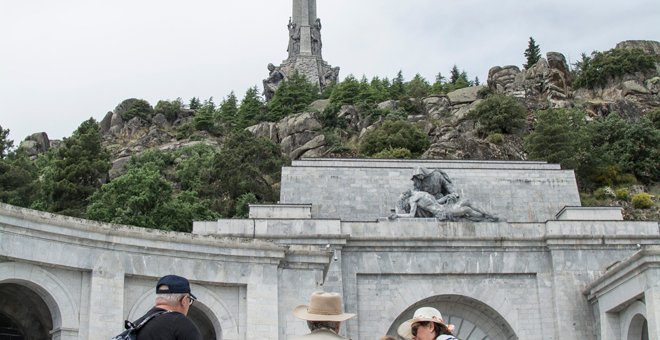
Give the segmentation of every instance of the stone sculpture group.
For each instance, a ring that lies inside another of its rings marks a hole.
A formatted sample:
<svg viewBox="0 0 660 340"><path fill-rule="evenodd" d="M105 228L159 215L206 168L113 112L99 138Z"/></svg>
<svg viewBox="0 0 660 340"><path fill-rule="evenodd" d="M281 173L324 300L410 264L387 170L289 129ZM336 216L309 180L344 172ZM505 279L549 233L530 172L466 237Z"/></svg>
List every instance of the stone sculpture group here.
<svg viewBox="0 0 660 340"><path fill-rule="evenodd" d="M269 76L263 80L264 94L266 101L271 100L282 81L285 81L295 73L302 75L311 83L317 86L321 90L337 82L340 68L329 65L322 57L321 20L316 15L316 0L293 0L293 14L287 25L289 39L287 48L288 56L279 66L268 64Z"/></svg>
<svg viewBox="0 0 660 340"><path fill-rule="evenodd" d="M437 169L432 170L421 167L417 167L414 171L412 178L413 184L413 188L402 193L397 201L394 214L390 216L390 219L395 219L399 217L411 217L434 218L441 220L458 221L456 220L483 221L499 221L497 217L486 212L472 205L470 201L461 198L455 190L452 181L444 171Z"/></svg>

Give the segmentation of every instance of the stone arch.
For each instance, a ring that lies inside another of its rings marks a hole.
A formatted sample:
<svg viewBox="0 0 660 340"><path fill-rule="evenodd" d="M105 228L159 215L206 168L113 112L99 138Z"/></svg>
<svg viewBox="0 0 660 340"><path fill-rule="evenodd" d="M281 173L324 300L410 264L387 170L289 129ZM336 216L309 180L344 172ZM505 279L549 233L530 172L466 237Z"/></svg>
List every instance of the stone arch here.
<svg viewBox="0 0 660 340"><path fill-rule="evenodd" d="M424 299L412 305L399 315L390 327L387 334L397 334L397 329L400 324L407 320L411 319L416 309L424 306L428 306L436 308L443 314L443 318L449 323L455 326L454 335L463 340L517 340L518 338L513 329L503 316L494 309L483 302L470 297L458 295L439 295Z"/></svg>
<svg viewBox="0 0 660 340"><path fill-rule="evenodd" d="M645 340L644 335L648 336L648 331L645 332L645 327L647 327L646 305L640 301L636 301L631 305L622 313L620 318L622 334L621 339L628 340Z"/></svg>
<svg viewBox="0 0 660 340"><path fill-rule="evenodd" d="M225 304L216 294L202 286L191 283L191 290L198 299L191 308L194 308L203 314L211 323L218 339L227 340L238 340L238 324ZM153 288L143 293L129 311L128 320L134 320L140 317L148 310L153 307L155 295Z"/></svg>
<svg viewBox="0 0 660 340"><path fill-rule="evenodd" d="M46 305L52 318L52 322L54 338L77 338L79 328L78 309L71 294L63 283L53 274L35 265L13 262L8 262L4 263L0 263L0 284L13 284L27 288L39 296Z"/></svg>

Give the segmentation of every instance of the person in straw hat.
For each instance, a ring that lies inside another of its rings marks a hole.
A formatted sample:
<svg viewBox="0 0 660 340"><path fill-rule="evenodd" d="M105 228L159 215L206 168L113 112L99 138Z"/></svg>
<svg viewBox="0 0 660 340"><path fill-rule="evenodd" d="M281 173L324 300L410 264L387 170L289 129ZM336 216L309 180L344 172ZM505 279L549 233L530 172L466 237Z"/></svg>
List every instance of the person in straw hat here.
<svg viewBox="0 0 660 340"><path fill-rule="evenodd" d="M294 337L294 340L327 340L348 339L338 335L341 322L350 319L356 315L352 313L344 313L342 298L338 293L326 292L312 292L309 305L299 305L293 311L293 315L307 322L310 332L306 335Z"/></svg>
<svg viewBox="0 0 660 340"><path fill-rule="evenodd" d="M397 330L398 334L406 339L417 340L449 340L453 339L457 340L452 333L454 326L446 323L441 314L437 309L430 307L421 307L415 311L413 318L402 323Z"/></svg>

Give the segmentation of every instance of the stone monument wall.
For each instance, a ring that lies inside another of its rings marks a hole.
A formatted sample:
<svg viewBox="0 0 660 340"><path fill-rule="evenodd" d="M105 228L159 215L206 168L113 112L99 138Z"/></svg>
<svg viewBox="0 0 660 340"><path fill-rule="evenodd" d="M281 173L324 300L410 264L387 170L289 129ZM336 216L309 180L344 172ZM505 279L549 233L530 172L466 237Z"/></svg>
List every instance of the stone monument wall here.
<svg viewBox="0 0 660 340"><path fill-rule="evenodd" d="M370 220L386 217L390 214L400 193L412 187L411 175L416 166L441 169L449 175L457 192L477 206L509 222L542 222L553 219L564 206L580 206L580 200L573 171L559 169L556 165L536 162L415 161L406 163L394 161L334 159L325 161L294 161L291 167L283 167L280 203L312 203L312 215L317 218L338 218L345 221L355 220L359 221Z"/></svg>

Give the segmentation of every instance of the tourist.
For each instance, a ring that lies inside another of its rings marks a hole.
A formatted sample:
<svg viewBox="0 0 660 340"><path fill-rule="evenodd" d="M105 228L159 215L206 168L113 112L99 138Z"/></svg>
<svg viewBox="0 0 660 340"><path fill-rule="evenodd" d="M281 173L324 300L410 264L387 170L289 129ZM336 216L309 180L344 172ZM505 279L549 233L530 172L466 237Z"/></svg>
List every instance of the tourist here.
<svg viewBox="0 0 660 340"><path fill-rule="evenodd" d="M338 334L340 329L341 322L349 319L355 316L355 314L343 312L343 304L341 296L337 293L325 292L315 292L311 295L309 305L301 305L295 308L293 312L294 316L307 321L308 328L310 329L310 333L302 336L293 337L294 340L334 340L346 340L347 338L343 337Z"/></svg>
<svg viewBox="0 0 660 340"><path fill-rule="evenodd" d="M398 334L406 339L423 340L449 340L453 339L457 340L452 333L454 326L446 323L441 314L437 309L430 307L421 307L415 311L413 318L402 323L397 330Z"/></svg>
<svg viewBox="0 0 660 340"><path fill-rule="evenodd" d="M196 298L191 292L189 282L186 278L174 275L168 275L159 279L156 288L156 295L155 306L142 317L133 323L138 324L143 319L156 313L162 313L152 319L143 326L139 332L137 338L139 340L201 340L202 338L198 328L187 316L190 307Z"/></svg>

